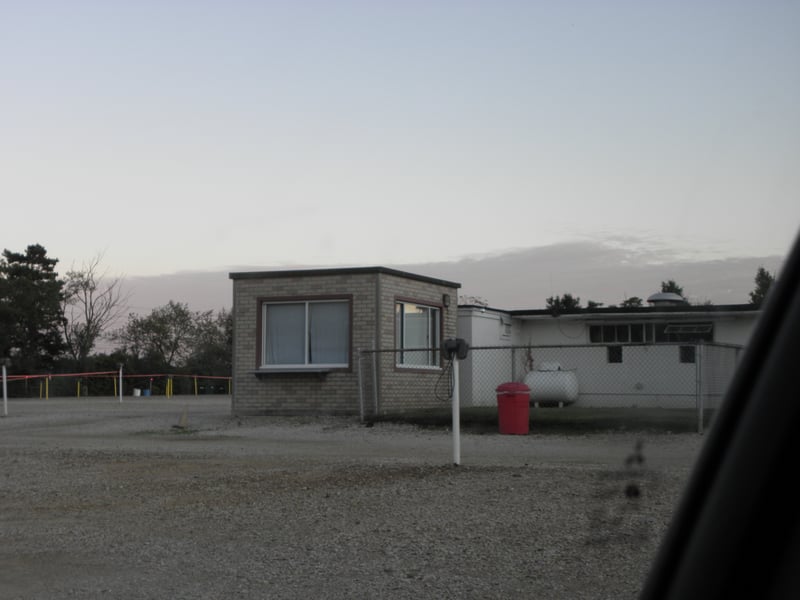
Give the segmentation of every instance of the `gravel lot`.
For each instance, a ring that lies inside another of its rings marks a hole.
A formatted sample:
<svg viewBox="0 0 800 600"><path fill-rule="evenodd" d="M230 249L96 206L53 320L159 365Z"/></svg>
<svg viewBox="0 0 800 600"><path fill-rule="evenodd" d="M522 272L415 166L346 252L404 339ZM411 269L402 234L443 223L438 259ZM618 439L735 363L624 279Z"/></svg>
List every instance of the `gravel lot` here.
<svg viewBox="0 0 800 600"><path fill-rule="evenodd" d="M57 399L9 401L8 416L0 420L0 598L193 598L609 598L635 598L703 440L698 434L625 433L572 436L532 434L516 436L462 432L461 467L452 466L452 436L446 431L380 423L368 428L349 418L238 418L231 415L228 396L194 398Z"/></svg>

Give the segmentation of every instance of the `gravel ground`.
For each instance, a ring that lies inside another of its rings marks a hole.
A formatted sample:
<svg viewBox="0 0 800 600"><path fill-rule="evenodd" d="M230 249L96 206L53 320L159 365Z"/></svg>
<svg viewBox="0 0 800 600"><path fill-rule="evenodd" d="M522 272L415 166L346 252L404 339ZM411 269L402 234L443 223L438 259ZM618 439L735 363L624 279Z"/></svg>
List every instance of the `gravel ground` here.
<svg viewBox="0 0 800 600"><path fill-rule="evenodd" d="M379 423L367 428L350 418L238 418L231 415L228 397L193 398L102 399L12 400L0 427L0 598L174 598L515 598L635 598L704 438L695 434L632 433L567 436L535 433L525 436L462 433L461 466L452 466L452 436L446 431Z"/></svg>

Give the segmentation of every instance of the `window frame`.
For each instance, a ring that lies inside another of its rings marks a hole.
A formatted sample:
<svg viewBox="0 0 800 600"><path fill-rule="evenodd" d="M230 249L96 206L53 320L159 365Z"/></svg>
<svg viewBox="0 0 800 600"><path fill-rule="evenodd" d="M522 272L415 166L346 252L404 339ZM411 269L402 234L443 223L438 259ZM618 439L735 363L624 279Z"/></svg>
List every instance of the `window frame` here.
<svg viewBox="0 0 800 600"><path fill-rule="evenodd" d="M443 305L405 297L395 297L393 307L395 347L395 368L403 371L414 370L429 371L442 369L442 355L440 348L444 330L444 309ZM399 319L397 312L399 305L410 305L435 311L438 316L435 328L428 322L428 332L435 332L436 338L430 347L419 349L406 347L404 338L405 318ZM410 352L419 352L428 351L429 355L428 364L415 364L403 362L405 353ZM397 327L400 320L401 326Z"/></svg>
<svg viewBox="0 0 800 600"><path fill-rule="evenodd" d="M348 371L352 370L353 356L352 346L353 334L353 316L352 295L322 295L318 296L262 297L257 299L257 332L256 365L257 371L262 373L293 372L313 372ZM347 310L347 326L346 363L317 363L309 362L309 304L346 304ZM267 329L267 310L269 305L304 305L304 363L266 363L268 334Z"/></svg>

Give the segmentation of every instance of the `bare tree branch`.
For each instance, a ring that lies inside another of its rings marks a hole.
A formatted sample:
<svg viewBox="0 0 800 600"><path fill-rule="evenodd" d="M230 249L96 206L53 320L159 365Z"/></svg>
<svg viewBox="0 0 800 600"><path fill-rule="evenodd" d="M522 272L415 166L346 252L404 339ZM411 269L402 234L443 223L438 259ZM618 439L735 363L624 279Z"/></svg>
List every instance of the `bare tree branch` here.
<svg viewBox="0 0 800 600"><path fill-rule="evenodd" d="M123 277L108 277L108 269L100 271L103 255L99 253L87 263L82 264L81 268L68 271L65 278L64 295L62 303L64 316L63 335L70 352L79 365L83 364L98 340L106 329L114 325L118 318L127 311L127 303L131 295L123 291Z"/></svg>

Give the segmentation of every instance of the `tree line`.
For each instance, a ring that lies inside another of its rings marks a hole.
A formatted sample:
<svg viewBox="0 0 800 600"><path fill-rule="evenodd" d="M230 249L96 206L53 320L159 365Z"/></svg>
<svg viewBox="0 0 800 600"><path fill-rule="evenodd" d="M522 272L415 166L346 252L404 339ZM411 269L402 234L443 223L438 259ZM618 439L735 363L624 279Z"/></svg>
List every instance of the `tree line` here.
<svg viewBox="0 0 800 600"><path fill-rule="evenodd" d="M60 277L55 269L59 259L48 257L45 247L33 243L23 253L4 250L0 259L0 359L9 361L14 372L28 374L116 370L121 363L129 373L185 373L221 376L230 376L232 349L232 315L228 310L198 312L190 310L187 304L171 301L145 315L129 313L125 322L120 324L128 310L129 295L124 292L122 278L109 276L102 268L99 256ZM97 347L102 341L111 351L98 352Z"/></svg>
<svg viewBox="0 0 800 600"><path fill-rule="evenodd" d="M775 280L775 275L771 273L762 266L758 268L754 281L755 286L749 295L749 304L760 307L766 298L768 292ZM551 296L546 299L546 308L551 311L554 315L574 312L583 308L580 297L574 295L570 293L564 293L563 295ZM661 293L674 293L684 298L684 288L673 280L661 281ZM644 306L643 298L632 296L623 300L618 306L623 308ZM588 300L586 308L590 309L602 307L604 303ZM616 308L616 305L612 305L608 308Z"/></svg>
<svg viewBox="0 0 800 600"><path fill-rule="evenodd" d="M127 310L128 295L124 292L122 278L110 278L101 268L101 257L96 257L76 269L70 269L61 279L55 269L59 259L48 257L45 247L33 243L22 253L4 250L0 259L0 360L10 360L16 373L80 372L114 370L122 363L130 373L187 373L221 376L230 375L232 367L232 314L227 310L194 312L186 304L170 300L166 305L155 308L147 316L129 313L125 323L114 329ZM556 315L583 309L581 299L570 293L546 298L546 307ZM761 266L754 279L755 286L750 295L750 303L760 307L776 277ZM661 291L684 295L684 289L673 280L661 281ZM643 307L643 299L633 296L621 301L620 307ZM109 352L96 352L97 345L103 340L114 348ZM589 299L587 308L598 308L603 304Z"/></svg>

